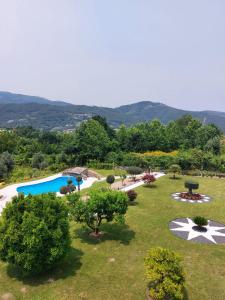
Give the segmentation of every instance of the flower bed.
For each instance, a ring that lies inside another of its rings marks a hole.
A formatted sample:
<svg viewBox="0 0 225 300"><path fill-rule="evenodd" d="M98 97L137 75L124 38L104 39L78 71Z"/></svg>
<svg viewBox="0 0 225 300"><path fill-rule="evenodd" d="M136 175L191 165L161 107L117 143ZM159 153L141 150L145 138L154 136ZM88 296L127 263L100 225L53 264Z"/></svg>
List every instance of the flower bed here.
<svg viewBox="0 0 225 300"><path fill-rule="evenodd" d="M202 200L203 198L203 196L201 194L197 193L195 193L191 194L187 192L184 192L180 193L179 197L183 199L192 200L197 200L195 201L199 200Z"/></svg>

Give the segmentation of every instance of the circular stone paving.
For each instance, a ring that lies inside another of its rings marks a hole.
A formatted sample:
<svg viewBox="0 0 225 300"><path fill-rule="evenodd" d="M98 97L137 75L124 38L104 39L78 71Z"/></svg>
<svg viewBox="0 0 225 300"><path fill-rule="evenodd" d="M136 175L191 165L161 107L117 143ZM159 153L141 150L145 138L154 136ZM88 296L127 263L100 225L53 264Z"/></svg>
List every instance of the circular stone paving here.
<svg viewBox="0 0 225 300"><path fill-rule="evenodd" d="M179 193L174 193L172 194L172 198L176 200L181 202L194 203L207 203L212 200L212 198L206 195L200 194L202 197L202 199L198 200L191 200L183 198L180 197L180 194L185 192L177 192Z"/></svg>
<svg viewBox="0 0 225 300"><path fill-rule="evenodd" d="M183 239L201 243L209 244L211 243L216 244L220 244L225 243L225 225L214 221L208 220L208 225L203 227L207 230L202 231L196 230L196 224L189 218L181 218L183 219L178 219L174 220L169 223L169 228L173 234Z"/></svg>

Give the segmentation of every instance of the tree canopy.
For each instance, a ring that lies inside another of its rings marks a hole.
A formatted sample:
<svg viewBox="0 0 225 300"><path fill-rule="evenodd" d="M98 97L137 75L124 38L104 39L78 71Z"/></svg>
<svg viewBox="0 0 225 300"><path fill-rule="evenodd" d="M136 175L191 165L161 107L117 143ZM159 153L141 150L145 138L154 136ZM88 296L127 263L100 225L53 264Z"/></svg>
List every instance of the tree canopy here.
<svg viewBox="0 0 225 300"><path fill-rule="evenodd" d="M65 256L70 245L69 227L68 216L68 211L65 205L61 199L56 197L55 194L45 194L37 196L30 196L25 197L21 194L13 198L12 202L8 203L3 212L0 224L0 258L4 261L21 268L24 273L31 274L36 274L47 270L51 268L61 259Z"/></svg>

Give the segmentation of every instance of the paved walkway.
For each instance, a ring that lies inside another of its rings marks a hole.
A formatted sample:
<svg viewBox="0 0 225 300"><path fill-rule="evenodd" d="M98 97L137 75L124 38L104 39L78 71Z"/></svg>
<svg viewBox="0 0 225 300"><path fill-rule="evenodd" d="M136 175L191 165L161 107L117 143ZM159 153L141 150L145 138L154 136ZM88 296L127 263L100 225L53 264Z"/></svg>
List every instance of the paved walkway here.
<svg viewBox="0 0 225 300"><path fill-rule="evenodd" d="M136 188L143 185L144 183L145 182L141 180L137 182L136 182L131 185L125 187L119 190L124 191L128 191ZM157 179L165 175L165 174L160 172L156 172L152 174L155 176L156 180Z"/></svg>

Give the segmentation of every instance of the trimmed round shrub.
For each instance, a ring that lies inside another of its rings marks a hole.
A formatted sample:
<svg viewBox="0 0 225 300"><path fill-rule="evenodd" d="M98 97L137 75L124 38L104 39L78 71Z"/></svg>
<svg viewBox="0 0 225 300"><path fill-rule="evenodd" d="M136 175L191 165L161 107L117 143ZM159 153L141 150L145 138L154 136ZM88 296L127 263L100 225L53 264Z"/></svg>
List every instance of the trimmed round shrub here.
<svg viewBox="0 0 225 300"><path fill-rule="evenodd" d="M115 179L114 175L108 175L106 179L106 182L111 185L112 184L114 183Z"/></svg>
<svg viewBox="0 0 225 300"><path fill-rule="evenodd" d="M37 274L50 269L56 265L66 254L70 246L69 226L68 215L68 210L65 203L53 193L37 195L32 196L28 195L26 198L22 193L13 198L12 202L8 203L3 212L0 224L0 259L19 268L26 274Z"/></svg>
<svg viewBox="0 0 225 300"><path fill-rule="evenodd" d="M186 181L185 184L185 189L186 187L191 195L193 192L193 190L197 190L199 187L199 183L194 181Z"/></svg>
<svg viewBox="0 0 225 300"><path fill-rule="evenodd" d="M199 216L197 216L193 218L193 221L197 226L202 227L207 225L208 223L207 219L203 217Z"/></svg>
<svg viewBox="0 0 225 300"><path fill-rule="evenodd" d="M145 271L147 282L148 282L149 296L154 299L161 300L168 299L179 300L183 299L184 276L183 269L180 263L180 257L174 252L164 248L159 247L150 249L145 259Z"/></svg>
<svg viewBox="0 0 225 300"><path fill-rule="evenodd" d="M127 191L127 194L129 201L133 202L137 197L137 192L134 190L131 190Z"/></svg>
<svg viewBox="0 0 225 300"><path fill-rule="evenodd" d="M66 195L69 191L68 190L68 186L63 186L60 188L60 192L62 195Z"/></svg>

